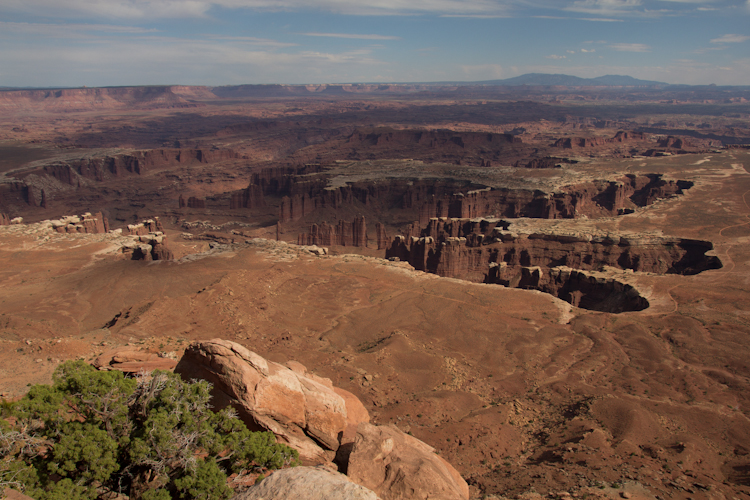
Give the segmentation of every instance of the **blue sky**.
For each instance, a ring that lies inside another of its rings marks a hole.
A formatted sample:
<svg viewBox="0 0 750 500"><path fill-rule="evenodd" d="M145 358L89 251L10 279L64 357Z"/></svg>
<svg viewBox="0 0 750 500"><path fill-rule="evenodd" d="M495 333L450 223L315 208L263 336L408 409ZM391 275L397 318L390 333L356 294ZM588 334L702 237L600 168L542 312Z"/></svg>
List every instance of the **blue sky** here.
<svg viewBox="0 0 750 500"><path fill-rule="evenodd" d="M162 84L217 85L272 83L305 83L471 81L507 78L533 72L569 74L584 77L619 74L671 83L737 85L750 85L750 0L370 0L362 1L329 0L0 0L0 86L99 86Z"/></svg>

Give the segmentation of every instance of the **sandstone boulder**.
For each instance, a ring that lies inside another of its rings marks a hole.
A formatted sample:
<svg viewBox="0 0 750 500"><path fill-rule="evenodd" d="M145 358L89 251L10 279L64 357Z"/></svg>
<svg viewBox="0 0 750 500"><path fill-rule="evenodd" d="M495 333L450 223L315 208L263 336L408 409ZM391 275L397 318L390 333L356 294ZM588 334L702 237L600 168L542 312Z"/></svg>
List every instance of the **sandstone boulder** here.
<svg viewBox="0 0 750 500"><path fill-rule="evenodd" d="M368 489L352 482L345 475L320 467L296 467L278 471L266 478L261 483L234 497L233 500L286 500L290 499L301 500L378 500L377 494Z"/></svg>
<svg viewBox="0 0 750 500"><path fill-rule="evenodd" d="M298 450L303 464L317 464L330 462L334 457L346 430L363 422L369 421L369 415L359 401L355 402L341 391L334 390L330 380L309 374L300 363L293 363L291 368L267 360L238 344L218 339L192 343L174 371L186 379L205 379L213 384L213 404L218 409L232 405L238 412L240 417L250 429L272 431L278 440L288 444Z"/></svg>
<svg viewBox="0 0 750 500"><path fill-rule="evenodd" d="M425 443L391 426L376 426L365 422L359 425L355 441L349 459L347 475L351 480L372 490L384 500L396 500L409 499L452 500L469 498L468 486L457 471L446 461L434 453L434 449Z"/></svg>

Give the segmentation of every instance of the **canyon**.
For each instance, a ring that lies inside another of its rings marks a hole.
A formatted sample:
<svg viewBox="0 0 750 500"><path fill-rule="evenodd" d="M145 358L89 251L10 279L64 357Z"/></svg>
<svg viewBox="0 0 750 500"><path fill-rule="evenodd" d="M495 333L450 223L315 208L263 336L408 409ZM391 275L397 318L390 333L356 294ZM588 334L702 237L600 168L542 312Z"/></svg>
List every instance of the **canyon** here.
<svg viewBox="0 0 750 500"><path fill-rule="evenodd" d="M391 425L431 446L467 481L470 498L528 498L534 494L599 498L746 498L750 493L747 321L750 161L750 107L711 88L701 97L680 89L483 88L442 85L271 86L0 90L0 398L16 399L30 383L47 382L60 360L80 358L114 368L113 348L165 368L196 349L191 342L222 338L277 364L298 363L360 400L374 426ZM342 442L324 425L292 431L311 450L333 460Z"/></svg>

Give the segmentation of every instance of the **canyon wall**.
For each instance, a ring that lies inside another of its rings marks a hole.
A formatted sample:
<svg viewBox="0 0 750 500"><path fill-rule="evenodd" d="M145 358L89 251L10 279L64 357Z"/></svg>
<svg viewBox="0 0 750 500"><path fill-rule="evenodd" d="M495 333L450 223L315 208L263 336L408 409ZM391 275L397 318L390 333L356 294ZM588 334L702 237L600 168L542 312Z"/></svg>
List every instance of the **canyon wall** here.
<svg viewBox="0 0 750 500"><path fill-rule="evenodd" d="M365 217L361 216L356 218L350 223L341 220L335 225L331 225L325 222L318 224L312 224L308 233L298 235L297 244L302 245L333 246L331 245L344 246L367 247L367 238Z"/></svg>

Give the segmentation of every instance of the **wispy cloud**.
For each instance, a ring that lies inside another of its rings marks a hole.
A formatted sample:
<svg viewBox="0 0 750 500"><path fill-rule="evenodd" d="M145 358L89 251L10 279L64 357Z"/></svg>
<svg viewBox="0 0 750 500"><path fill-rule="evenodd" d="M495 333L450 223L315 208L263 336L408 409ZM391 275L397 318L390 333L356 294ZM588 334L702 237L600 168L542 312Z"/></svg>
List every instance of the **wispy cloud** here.
<svg viewBox="0 0 750 500"><path fill-rule="evenodd" d="M545 56L546 58L556 60L566 59L567 57L563 55L553 55L555 54L551 55Z"/></svg>
<svg viewBox="0 0 750 500"><path fill-rule="evenodd" d="M596 52L596 49L581 49L581 52L584 53L592 53Z"/></svg>
<svg viewBox="0 0 750 500"><path fill-rule="evenodd" d="M617 43L615 44L610 44L609 47L617 51L624 52L634 52L639 53L650 52L651 48L646 44L634 43Z"/></svg>
<svg viewBox="0 0 750 500"><path fill-rule="evenodd" d="M358 34L336 33L307 32L308 33L299 33L302 35L314 37L325 37L336 38L351 39L374 40L400 40L401 38L397 36L389 36L373 34Z"/></svg>
<svg viewBox="0 0 750 500"><path fill-rule="evenodd" d="M750 36L744 35L731 34L727 34L718 38L710 40L711 43L741 43L750 40Z"/></svg>

